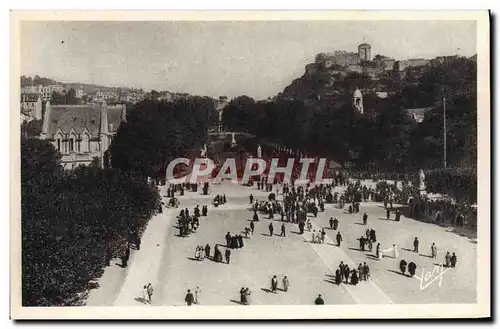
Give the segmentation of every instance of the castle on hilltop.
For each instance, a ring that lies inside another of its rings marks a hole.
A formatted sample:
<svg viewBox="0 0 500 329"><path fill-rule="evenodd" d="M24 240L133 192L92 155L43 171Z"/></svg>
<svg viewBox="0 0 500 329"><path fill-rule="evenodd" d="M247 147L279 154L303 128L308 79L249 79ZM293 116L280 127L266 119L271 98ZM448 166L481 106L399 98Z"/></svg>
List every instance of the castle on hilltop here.
<svg viewBox="0 0 500 329"><path fill-rule="evenodd" d="M336 51L332 52L320 53L316 56L315 63L318 64L325 64L326 67L330 67L336 65L342 66L343 67L353 65L358 65L365 61L371 61L371 47L368 43L363 43L358 46L358 52Z"/></svg>
<svg viewBox="0 0 500 329"><path fill-rule="evenodd" d="M332 52L320 53L316 56L314 64L310 65L305 69L309 71L314 71L319 68L325 68L323 69L357 72L364 72L375 78L381 73L393 70L396 62L394 59L387 57L378 55L372 58L371 49L371 44L363 43L358 46L358 52L351 52L340 50ZM306 72L314 74L316 72Z"/></svg>

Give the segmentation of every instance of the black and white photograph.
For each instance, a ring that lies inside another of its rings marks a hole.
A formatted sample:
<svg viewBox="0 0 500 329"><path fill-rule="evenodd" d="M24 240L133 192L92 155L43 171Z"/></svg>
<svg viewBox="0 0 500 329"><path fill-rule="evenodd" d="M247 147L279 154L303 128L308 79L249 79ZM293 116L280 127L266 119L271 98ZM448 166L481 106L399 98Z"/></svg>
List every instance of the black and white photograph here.
<svg viewBox="0 0 500 329"><path fill-rule="evenodd" d="M128 12L11 12L11 26L11 294L12 318L217 319L409 318L464 318L490 317L490 94L489 15L488 11L366 12L351 15L347 12L282 12L200 12L166 13Z"/></svg>

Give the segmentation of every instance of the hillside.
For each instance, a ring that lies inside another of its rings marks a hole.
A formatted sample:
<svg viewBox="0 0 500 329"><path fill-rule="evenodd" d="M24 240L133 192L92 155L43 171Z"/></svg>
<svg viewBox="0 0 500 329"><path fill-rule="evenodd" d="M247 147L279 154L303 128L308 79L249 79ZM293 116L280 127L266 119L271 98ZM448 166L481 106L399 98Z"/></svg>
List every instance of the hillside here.
<svg viewBox="0 0 500 329"><path fill-rule="evenodd" d="M431 60L422 60L422 62L413 62L405 67L397 61L392 69L383 66L383 61L387 58L377 55L373 61L362 62L358 65L343 66L316 61L305 66L305 71L302 76L292 81L277 97L283 99L290 99L302 101L309 103L320 103L336 101L342 95L351 94L356 88L360 88L364 95L378 95L383 98L395 95L402 98L403 105L408 108L416 108L432 106L439 102L441 88L446 87L456 95L463 95L467 97L476 92L476 62L473 58L467 59L454 56L442 57Z"/></svg>
<svg viewBox="0 0 500 329"><path fill-rule="evenodd" d="M81 89L87 94L93 93L97 91L128 91L133 90L133 88L121 87L111 87L99 85L82 83L65 83L54 80L50 78L36 76L34 77L21 76L21 87L36 85L48 86L51 85L59 85L63 86L66 90L73 89Z"/></svg>

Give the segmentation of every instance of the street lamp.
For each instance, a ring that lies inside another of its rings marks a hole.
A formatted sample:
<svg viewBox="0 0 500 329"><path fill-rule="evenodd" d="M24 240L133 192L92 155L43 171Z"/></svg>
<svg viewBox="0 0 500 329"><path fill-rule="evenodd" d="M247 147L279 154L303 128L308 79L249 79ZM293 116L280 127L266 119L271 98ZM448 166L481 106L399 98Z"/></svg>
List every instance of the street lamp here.
<svg viewBox="0 0 500 329"><path fill-rule="evenodd" d="M443 146L444 148L443 153L444 169L446 169L447 165L447 145L446 126L446 105L445 90L443 86L442 90L443 102L443 137L444 141Z"/></svg>

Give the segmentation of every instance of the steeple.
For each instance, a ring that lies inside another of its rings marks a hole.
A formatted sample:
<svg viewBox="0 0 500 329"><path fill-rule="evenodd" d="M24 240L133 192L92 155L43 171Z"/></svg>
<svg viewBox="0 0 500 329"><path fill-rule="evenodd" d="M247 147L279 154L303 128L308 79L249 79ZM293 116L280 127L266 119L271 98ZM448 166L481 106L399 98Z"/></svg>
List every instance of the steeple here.
<svg viewBox="0 0 500 329"><path fill-rule="evenodd" d="M109 136L108 138L109 131L108 118L107 111L107 107L106 103L104 103L100 105L100 116L101 114L100 121L100 143L101 159L101 163L103 163L104 156L104 152L108 149L109 145Z"/></svg>

